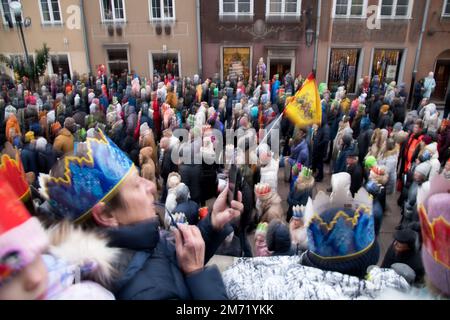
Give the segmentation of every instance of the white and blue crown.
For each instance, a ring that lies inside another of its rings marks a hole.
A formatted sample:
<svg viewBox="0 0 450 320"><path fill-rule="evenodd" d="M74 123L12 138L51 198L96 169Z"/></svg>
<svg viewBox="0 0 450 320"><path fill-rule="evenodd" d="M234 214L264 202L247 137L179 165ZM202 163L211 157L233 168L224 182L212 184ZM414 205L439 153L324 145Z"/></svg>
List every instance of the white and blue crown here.
<svg viewBox="0 0 450 320"><path fill-rule="evenodd" d="M372 212L372 196L363 188L360 189L353 199L348 189L344 188L335 191L329 196L320 191L314 201L310 198L305 208L305 220L308 227L308 245L311 252L321 258L345 258L354 256L363 253L369 249L375 241L374 218Z"/></svg>

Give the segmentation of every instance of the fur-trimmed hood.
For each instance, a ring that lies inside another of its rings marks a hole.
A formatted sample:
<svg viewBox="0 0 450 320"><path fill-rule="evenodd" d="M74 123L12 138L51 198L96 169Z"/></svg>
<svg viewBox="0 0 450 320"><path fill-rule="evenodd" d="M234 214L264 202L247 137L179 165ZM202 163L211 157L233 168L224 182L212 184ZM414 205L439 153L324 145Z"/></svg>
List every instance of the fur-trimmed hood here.
<svg viewBox="0 0 450 320"><path fill-rule="evenodd" d="M80 266L82 268L88 266L93 266L93 270L84 276L84 280L91 280L98 283L104 287L109 288L112 282L117 275L113 265L117 264L120 256L120 249L108 247L108 239L93 231L85 231L66 221L51 227L47 231L50 242L49 252L55 257L63 260L67 263Z"/></svg>

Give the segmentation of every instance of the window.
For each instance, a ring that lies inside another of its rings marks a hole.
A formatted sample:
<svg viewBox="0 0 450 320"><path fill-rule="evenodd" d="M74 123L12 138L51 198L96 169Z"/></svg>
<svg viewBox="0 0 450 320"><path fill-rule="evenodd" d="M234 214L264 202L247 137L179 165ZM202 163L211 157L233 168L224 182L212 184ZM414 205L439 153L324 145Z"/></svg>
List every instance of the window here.
<svg viewBox="0 0 450 320"><path fill-rule="evenodd" d="M14 25L16 22L16 20L13 12L10 8L9 4L12 2L16 1L20 2L20 0L1 0L0 12L2 16L4 25L5 24L8 24L9 17ZM23 20L23 11L22 13L22 22Z"/></svg>
<svg viewBox="0 0 450 320"><path fill-rule="evenodd" d="M354 93L356 89L356 80L358 73L358 69L360 57L360 49L331 49L330 61L329 68L328 85L331 91L336 90L340 85L345 85L347 89L347 93Z"/></svg>
<svg viewBox="0 0 450 320"><path fill-rule="evenodd" d="M334 0L334 9L333 11L334 17L366 17L367 0Z"/></svg>
<svg viewBox="0 0 450 320"><path fill-rule="evenodd" d="M442 16L445 17L450 17L450 0L444 0L444 6Z"/></svg>
<svg viewBox="0 0 450 320"><path fill-rule="evenodd" d="M151 0L149 1L150 7L150 19L153 20L175 20L175 0Z"/></svg>
<svg viewBox="0 0 450 320"><path fill-rule="evenodd" d="M221 15L232 15L237 16L235 15L253 16L253 10L254 0L220 0L220 4L219 13Z"/></svg>
<svg viewBox="0 0 450 320"><path fill-rule="evenodd" d="M41 20L43 24L62 24L62 20L60 7L59 0L40 0L40 2Z"/></svg>
<svg viewBox="0 0 450 320"><path fill-rule="evenodd" d="M282 16L286 15L291 16L300 16L301 12L301 0L266 0L266 16L274 15L277 16Z"/></svg>
<svg viewBox="0 0 450 320"><path fill-rule="evenodd" d="M125 22L126 20L125 15L125 11L124 0L100 0L101 2L101 11L102 21L105 22Z"/></svg>
<svg viewBox="0 0 450 320"><path fill-rule="evenodd" d="M402 59L403 54L403 50L387 49L376 49L374 52L372 70L372 77L378 75L382 83L389 83L392 81L397 81L400 71L400 66Z"/></svg>
<svg viewBox="0 0 450 320"><path fill-rule="evenodd" d="M412 4L412 0L380 0L380 16L383 18L410 18L411 16Z"/></svg>
<svg viewBox="0 0 450 320"><path fill-rule="evenodd" d="M109 72L111 74L120 76L124 72L128 73L129 67L128 54L128 50L126 49L109 49L108 48L107 53Z"/></svg>

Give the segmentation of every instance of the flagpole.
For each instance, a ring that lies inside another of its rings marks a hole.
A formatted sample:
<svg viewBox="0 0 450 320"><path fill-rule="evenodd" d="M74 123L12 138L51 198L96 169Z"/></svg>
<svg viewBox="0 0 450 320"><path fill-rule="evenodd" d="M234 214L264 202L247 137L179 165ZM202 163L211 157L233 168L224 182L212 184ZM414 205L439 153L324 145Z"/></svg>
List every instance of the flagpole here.
<svg viewBox="0 0 450 320"><path fill-rule="evenodd" d="M272 127L267 133L264 137L260 142L258 148L256 150L257 152L259 148L267 139L272 130L274 129L278 121L279 123L280 121L283 116L284 112L284 110L278 117L275 121Z"/></svg>

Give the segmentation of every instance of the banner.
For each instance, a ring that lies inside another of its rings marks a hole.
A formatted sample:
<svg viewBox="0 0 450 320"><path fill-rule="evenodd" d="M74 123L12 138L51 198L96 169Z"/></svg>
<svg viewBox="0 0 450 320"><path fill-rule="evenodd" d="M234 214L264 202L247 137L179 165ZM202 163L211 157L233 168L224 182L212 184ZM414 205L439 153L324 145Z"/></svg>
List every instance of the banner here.
<svg viewBox="0 0 450 320"><path fill-rule="evenodd" d="M310 125L316 124L321 125L322 113L321 102L316 82L313 74L310 74L301 89L297 92L295 96L291 98L287 101L287 105L285 109L285 114L296 126L303 127L312 126Z"/></svg>

